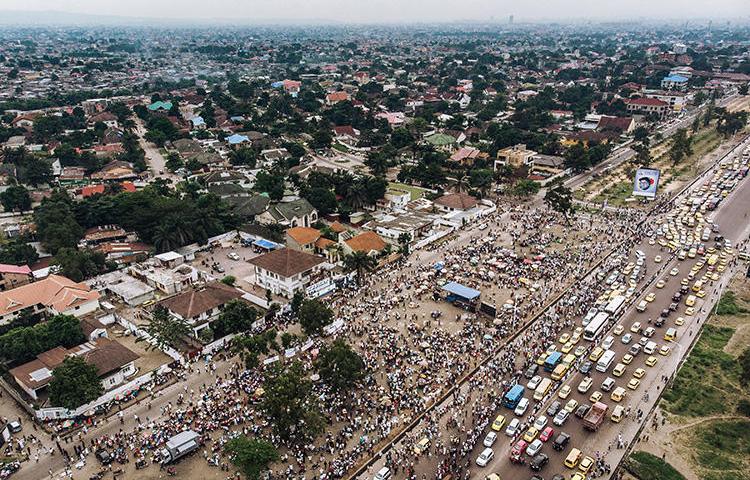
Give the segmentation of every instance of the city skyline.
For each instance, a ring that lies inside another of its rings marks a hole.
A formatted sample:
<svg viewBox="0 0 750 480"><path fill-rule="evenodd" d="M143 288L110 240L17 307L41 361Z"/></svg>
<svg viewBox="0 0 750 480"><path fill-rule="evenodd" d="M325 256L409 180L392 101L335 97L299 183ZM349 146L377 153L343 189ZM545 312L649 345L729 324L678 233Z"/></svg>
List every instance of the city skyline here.
<svg viewBox="0 0 750 480"><path fill-rule="evenodd" d="M553 0L545 3L543 8L535 4L520 4L508 1L466 0L459 9L446 0L417 0L406 4L396 0L378 0L371 2L345 2L341 0L285 0L279 4L252 0L240 3L229 0L216 0L208 12L204 3L193 0L151 2L143 0L134 0L126 4L110 1L77 0L64 2L55 0L5 0L3 10L10 19L4 23L22 23L27 20L53 24L58 16L61 22L71 21L75 15L98 16L104 22L150 21L158 20L197 23L219 22L236 24L280 22L290 23L329 22L352 23L418 23L476 21L506 23L512 14L515 23L553 21L598 20L603 21L620 19L624 20L731 19L736 22L749 19L747 5L741 0L719 0L715 2L679 2L672 0L656 3L639 0L625 4L607 5L591 0ZM12 14L22 14L16 22Z"/></svg>

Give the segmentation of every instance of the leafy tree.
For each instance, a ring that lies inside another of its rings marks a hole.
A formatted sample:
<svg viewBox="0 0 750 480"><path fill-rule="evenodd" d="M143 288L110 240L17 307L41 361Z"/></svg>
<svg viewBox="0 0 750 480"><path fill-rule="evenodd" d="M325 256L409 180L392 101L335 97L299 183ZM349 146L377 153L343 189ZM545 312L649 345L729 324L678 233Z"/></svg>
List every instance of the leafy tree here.
<svg viewBox="0 0 750 480"><path fill-rule="evenodd" d="M83 234L83 229L77 222L73 212L73 201L63 192L55 192L51 197L43 199L41 205L34 210L34 219L37 229L37 235L45 249L54 255L59 250L66 247L75 248Z"/></svg>
<svg viewBox="0 0 750 480"><path fill-rule="evenodd" d="M154 309L151 320L143 329L153 340L146 343L146 349L151 350L158 349L163 350L167 347L172 347L179 344L186 337L191 336L192 330L185 320L172 317L164 306L158 304ZM146 341L146 337L137 337L136 342Z"/></svg>
<svg viewBox="0 0 750 480"><path fill-rule="evenodd" d="M323 327L329 324L333 321L333 311L317 299L305 299L302 303L299 309L298 318L301 326L304 332L309 335L318 334L322 331Z"/></svg>
<svg viewBox="0 0 750 480"><path fill-rule="evenodd" d="M273 431L284 440L293 440L297 443L303 444L318 435L323 430L323 421L316 398L313 394L311 382L305 373L302 365L297 361L284 368L278 364L267 372L264 383L265 392L260 408L269 418L273 426Z"/></svg>
<svg viewBox="0 0 750 480"><path fill-rule="evenodd" d="M414 140L411 134L408 129L402 127L394 130L391 136L391 144L394 148L399 149L406 147L412 144Z"/></svg>
<svg viewBox="0 0 750 480"><path fill-rule="evenodd" d="M326 128L321 128L312 135L312 139L310 143L310 147L316 150L327 148L330 148L333 140L331 132Z"/></svg>
<svg viewBox="0 0 750 480"><path fill-rule="evenodd" d="M677 130L672 138L672 143L669 152L670 157L674 165L679 163L684 158L692 153L692 138L687 135L686 129L682 128Z"/></svg>
<svg viewBox="0 0 750 480"><path fill-rule="evenodd" d="M4 245L0 251L0 263L18 265L30 265L34 263L38 260L39 256L35 248L27 243L22 238L15 238Z"/></svg>
<svg viewBox="0 0 750 480"><path fill-rule="evenodd" d="M572 191L568 188L561 184L559 184L548 190L545 195L544 201L549 207L563 215L568 225L570 224L569 217L574 212L573 195Z"/></svg>
<svg viewBox="0 0 750 480"><path fill-rule="evenodd" d="M221 280L222 283L229 286L234 286L234 285L236 281L236 277L232 275L225 275Z"/></svg>
<svg viewBox="0 0 750 480"><path fill-rule="evenodd" d="M363 286L365 278L365 274L375 269L377 265L377 260L364 252L356 251L344 257L343 261L346 270L350 272L355 271L357 272L357 283Z"/></svg>
<svg viewBox="0 0 750 480"><path fill-rule="evenodd" d="M1 355L12 363L20 363L27 362L43 352L59 346L71 348L84 342L86 337L83 333L78 319L69 315L56 315L47 321L31 326L14 328L0 336L0 349Z"/></svg>
<svg viewBox="0 0 750 480"><path fill-rule="evenodd" d="M331 190L319 187L309 189L304 187L301 192L301 196L307 200L318 210L320 215L326 215L336 211L338 204L335 193Z"/></svg>
<svg viewBox="0 0 750 480"><path fill-rule="evenodd" d="M407 232L402 232L398 237L398 242L400 247L400 251L403 256L406 257L410 254L410 243L412 240L412 235Z"/></svg>
<svg viewBox="0 0 750 480"><path fill-rule="evenodd" d="M250 148L239 148L230 153L230 163L233 165L242 165L247 166L250 168L254 168L256 164L257 160L257 155L256 151Z"/></svg>
<svg viewBox="0 0 750 480"><path fill-rule="evenodd" d="M581 142L577 142L569 148L565 153L565 160L566 166L573 169L576 172L581 172L587 169L590 165L588 150L586 148Z"/></svg>
<svg viewBox="0 0 750 480"><path fill-rule="evenodd" d="M254 480L259 480L262 473L266 471L271 463L280 459L279 454L275 447L271 443L261 439L249 439L243 434L228 441L224 448L228 453L233 464L244 474L247 479Z"/></svg>
<svg viewBox="0 0 750 480"><path fill-rule="evenodd" d="M361 357L342 339L337 339L331 345L327 345L321 348L320 353L315 364L321 379L335 391L344 391L349 389L364 377L365 371L365 364Z"/></svg>
<svg viewBox="0 0 750 480"><path fill-rule="evenodd" d="M304 293L300 290L295 291L290 303L291 310L294 315L298 315L301 306L305 298Z"/></svg>
<svg viewBox="0 0 750 480"><path fill-rule="evenodd" d="M65 359L53 372L53 377L49 386L49 396L52 406L62 407L73 410L100 397L105 391L101 384L96 366L88 364L81 356L72 356Z"/></svg>
<svg viewBox="0 0 750 480"><path fill-rule="evenodd" d="M259 356L268 354L271 348L277 347L276 340L277 332L272 329L257 335L251 335L243 334L233 337L231 345L231 350L238 355L244 360L245 364L248 369L256 368L260 365Z"/></svg>
<svg viewBox="0 0 750 480"><path fill-rule="evenodd" d="M25 187L18 185L12 185L0 194L0 201L2 204L5 211L10 212L17 211L22 212L31 210L31 199L28 191Z"/></svg>
<svg viewBox="0 0 750 480"><path fill-rule="evenodd" d="M283 198L285 185L284 184L284 177L283 173L276 171L268 172L262 169L256 176L256 182L254 186L255 191L262 193L267 193L272 200L280 200Z"/></svg>
<svg viewBox="0 0 750 480"><path fill-rule="evenodd" d="M226 304L216 320L213 323L213 327L218 337L222 337L229 334L249 331L256 320L258 316L257 310L244 301L235 299L230 301Z"/></svg>
<svg viewBox="0 0 750 480"><path fill-rule="evenodd" d="M184 167L184 163L178 153L174 152L170 152L167 157L165 164L166 168L171 172L174 172L180 168Z"/></svg>
<svg viewBox="0 0 750 480"><path fill-rule="evenodd" d="M730 136L735 134L744 128L748 120L748 112L744 111L732 112L723 109L718 119L716 126L718 132L725 136Z"/></svg>
<svg viewBox="0 0 750 480"><path fill-rule="evenodd" d="M58 250L53 259L53 265L59 266L61 274L77 282L82 281L102 273L106 268L106 256L101 252L90 250L78 250L73 248L65 247Z"/></svg>
<svg viewBox="0 0 750 480"><path fill-rule="evenodd" d="M513 188L513 194L520 196L532 196L539 192L541 185L537 182L530 180L526 179L522 179L517 182Z"/></svg>

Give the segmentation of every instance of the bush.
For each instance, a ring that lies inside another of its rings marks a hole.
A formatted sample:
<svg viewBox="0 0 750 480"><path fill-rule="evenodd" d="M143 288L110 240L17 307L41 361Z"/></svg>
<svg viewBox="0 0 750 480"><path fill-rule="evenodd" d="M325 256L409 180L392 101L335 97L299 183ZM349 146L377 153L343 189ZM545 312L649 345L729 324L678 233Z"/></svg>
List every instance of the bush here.
<svg viewBox="0 0 750 480"><path fill-rule="evenodd" d="M625 469L640 480L685 480L685 477L665 461L647 452L639 451L632 454L624 464Z"/></svg>
<svg viewBox="0 0 750 480"><path fill-rule="evenodd" d="M737 409L738 413L747 417L750 417L750 401L742 399L738 404Z"/></svg>
<svg viewBox="0 0 750 480"><path fill-rule="evenodd" d="M716 315L736 315L740 314L747 313L747 309L744 308L737 304L737 299L735 293L731 291L726 291L722 296L718 303L716 310Z"/></svg>

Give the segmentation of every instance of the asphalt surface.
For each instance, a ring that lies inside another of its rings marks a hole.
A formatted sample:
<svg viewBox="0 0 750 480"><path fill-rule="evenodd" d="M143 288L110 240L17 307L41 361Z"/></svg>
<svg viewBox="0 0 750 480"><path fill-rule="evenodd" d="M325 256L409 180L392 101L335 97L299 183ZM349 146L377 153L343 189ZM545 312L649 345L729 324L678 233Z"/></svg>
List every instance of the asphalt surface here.
<svg viewBox="0 0 750 480"><path fill-rule="evenodd" d="M614 468L621 460L625 450L616 448L618 438L626 444L632 440L644 418L637 420L634 413L639 409L647 413L657 400L666 382L662 377L671 378L710 311L710 307L717 301L724 287L731 277L732 269L727 269L718 281L705 288L708 293L704 299L697 299L695 316L685 316L684 295L676 312L671 314L650 340L661 346L668 343L672 351L667 357L654 352L658 364L650 368L644 363L648 355L639 353L620 378L614 377L612 371L631 345L636 344L642 335L630 331L632 324L639 321L645 329L648 325L649 318L656 319L661 311L672 303L672 294L679 290L681 279L686 276L697 259L679 261L675 256L646 241L636 247L646 252L647 280L657 271L658 273L651 281L638 284L642 289L619 320L611 323L611 327L599 340L613 335L615 341L611 349L616 352L615 359L606 374L593 370L589 375L593 380L593 386L584 394L580 394L576 387L585 376L576 370L559 385L571 385L572 393L564 400L555 395L541 406L538 415L543 415L551 403L557 400L563 405L570 399L591 405L589 397L596 389L603 393L602 401L610 406L607 417L596 433L586 431L581 420L571 415L562 427L554 426L550 417L549 424L556 430L553 439L560 430L571 434L571 441L565 451L557 452L546 444L541 450L551 458L549 464L540 472L544 479L558 473L570 476L573 472L562 464L572 448L578 448L586 455L603 458ZM750 204L750 179L746 178L711 216L720 227L720 233L731 240L733 245L747 238L750 231L747 218ZM493 461L485 468L474 467L472 478L480 478L492 472L498 473L504 479L530 478L533 473L528 467L509 462L511 443L509 436L501 435L493 447L495 454ZM620 385L627 390L626 396L619 404L631 409L631 416L616 424L608 418L617 403L611 400L608 392L603 392L600 384L608 377L615 379L615 388ZM646 372L635 392L625 387L637 368L643 368ZM635 307L650 292L657 294L655 300L649 304L646 312L638 312ZM676 327L678 334L675 342L666 342L663 337L668 327ZM507 423L516 416L510 409L503 409L497 413L505 415ZM627 346L620 341L625 333L631 333L633 340ZM618 323L624 326L623 334L615 335L612 331ZM591 350L598 343L581 340L577 345L584 344ZM472 462L484 447L480 444L472 453ZM654 286L660 278L667 284L659 290ZM681 316L686 320L682 326L675 326L675 320ZM668 273L674 266L680 270L675 277ZM662 263L654 263L655 255L662 255ZM704 184L702 179L694 188ZM649 393L647 402L644 398L645 393ZM532 399L529 413L535 403ZM527 397L532 397L527 388ZM550 376L542 371L541 375Z"/></svg>
<svg viewBox="0 0 750 480"><path fill-rule="evenodd" d="M556 452L546 444L541 451L550 456L550 464L541 472L542 478L551 478L555 473L572 474L563 464L564 457L574 447L593 457L603 458L613 469L620 461L626 450L616 448L619 439L626 446L634 437L645 418L635 422L635 411L649 412L665 383L661 376L670 377L676 370L706 315L701 313L700 305L713 303L720 295L721 287L715 284L707 288L708 295L696 305L697 314L693 317L684 316L685 305L683 301L651 339L660 346L665 343L663 336L667 328L675 326L673 321L681 315L686 319L684 325L679 327L676 342L670 342L672 352L666 356L653 353L658 360L654 368L643 365L648 356L642 353L635 358L620 378L615 378L616 386L625 386L638 367L647 371L636 391L629 390L620 404L624 407L630 406L631 416L616 424L610 421L609 416L616 405L605 392L602 400L610 406L605 421L595 434L583 430L581 420L571 415L562 428L553 425L556 433L561 430L571 434L571 442L563 452ZM679 289L681 280L697 260L679 261L667 251L661 251L658 244L650 245L646 241L632 249L632 253L639 249L646 253L646 274L629 306L617 322L613 321L601 338L612 335L611 331L617 323L622 323L627 334L633 322L640 321L647 328L649 317L655 319L661 311L672 303L671 295ZM745 179L720 205L718 210L706 214L721 226L721 233L735 244L742 234L745 239L746 216L750 202L750 180ZM468 458L471 463L471 478L482 478L491 473L499 473L503 479L530 478L533 474L528 467L512 464L509 460L509 453L515 441L504 435L504 427L493 446L495 456L486 468L479 467L473 462L485 447L479 442ZM642 336L631 332L635 339L625 346L617 335L612 348L617 354L608 374L592 371L593 386L586 394L579 394L576 387L584 375L573 369L559 386L570 384L573 392L564 400L560 400L554 392L551 398L545 399L536 416L542 415L553 401L558 400L563 405L572 398L581 403L591 404L589 397L594 390L601 390L600 385L631 346ZM419 474L432 472L440 458L421 458L414 460ZM657 296L644 313L636 312L635 305L651 291ZM383 464L382 458L356 478L370 478ZM711 177L712 169L695 182L685 195L699 187ZM505 414L506 424L515 416L511 410L503 408L495 414ZM654 285L661 277L667 282L663 289L656 289ZM676 277L667 272L677 265L680 271ZM576 346L584 344L593 349L593 344L582 340ZM655 255L662 255L662 262L654 263ZM727 271L718 283L725 282L729 276ZM536 402L532 401L526 415L531 413ZM649 401L644 401L644 395L649 392ZM532 393L527 390L526 396L531 400ZM742 149L737 146L729 155ZM635 256L631 254L631 261L635 261ZM548 423L552 427L552 417Z"/></svg>

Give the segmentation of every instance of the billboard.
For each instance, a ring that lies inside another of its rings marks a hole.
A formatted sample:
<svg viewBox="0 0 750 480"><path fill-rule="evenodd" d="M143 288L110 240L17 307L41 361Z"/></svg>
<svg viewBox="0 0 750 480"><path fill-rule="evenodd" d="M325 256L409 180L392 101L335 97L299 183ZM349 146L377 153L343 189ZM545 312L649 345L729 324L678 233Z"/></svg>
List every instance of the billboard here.
<svg viewBox="0 0 750 480"><path fill-rule="evenodd" d="M659 180L660 172L658 169L646 168L639 168L636 172L634 182L633 196L638 196L651 198L655 198Z"/></svg>

